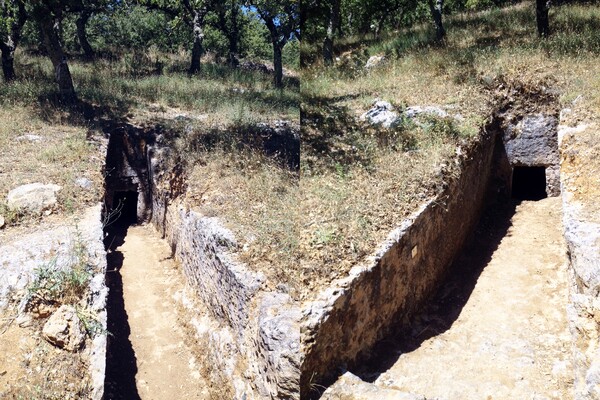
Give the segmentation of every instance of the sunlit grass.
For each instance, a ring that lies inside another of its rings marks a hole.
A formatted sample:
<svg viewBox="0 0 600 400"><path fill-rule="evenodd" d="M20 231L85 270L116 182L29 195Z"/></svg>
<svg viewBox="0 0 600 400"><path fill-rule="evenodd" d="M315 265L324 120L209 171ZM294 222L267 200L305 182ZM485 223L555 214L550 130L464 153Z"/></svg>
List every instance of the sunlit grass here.
<svg viewBox="0 0 600 400"><path fill-rule="evenodd" d="M204 63L198 75L190 76L179 68L179 59L171 60L172 64L159 67L147 57L140 58L137 64L125 57L115 60L99 59L91 63L70 60L70 68L79 98L98 106L107 107L120 114L125 114L128 110L145 107L149 103L192 110L199 113L217 114L224 123L230 120L235 111L242 109L247 116L256 120L275 119L298 119L299 92L297 84L291 79L285 79L286 85L283 89L274 89L271 75L260 72L235 69L208 62ZM21 50L17 55L17 73L21 79L9 85L0 84L0 103L5 104L31 105L49 100L56 96L57 90L53 81L53 73L51 63L44 57L30 55Z"/></svg>
<svg viewBox="0 0 600 400"><path fill-rule="evenodd" d="M308 57L317 61L302 70L301 92L306 116L303 135L302 186L303 190L301 247L308 249L302 255L308 273L326 281L344 273L363 256L374 250L376 243L429 193L430 188L441 178L437 175L438 167L450 157L456 144L475 136L495 107L496 84L515 81L534 86L544 85L556 93L563 107L573 107L579 118L598 119L600 112L600 8L592 5L566 5L552 8L550 14L552 35L546 40L538 38L535 23L535 6L531 1L504 8L450 16L445 21L448 35L444 44L435 44L431 25L424 24L396 32L384 32L378 41L371 37L346 37L337 42L337 60L332 67L325 67L318 58L319 44L305 44L302 51L315 53ZM370 108L376 98L387 101L399 108L415 105L434 105L446 109L449 114L462 116L451 126L442 121L431 129L406 125L399 131L376 130L360 123L357 118ZM364 68L369 56L385 55L386 63L370 72ZM312 277L306 281L318 285Z"/></svg>

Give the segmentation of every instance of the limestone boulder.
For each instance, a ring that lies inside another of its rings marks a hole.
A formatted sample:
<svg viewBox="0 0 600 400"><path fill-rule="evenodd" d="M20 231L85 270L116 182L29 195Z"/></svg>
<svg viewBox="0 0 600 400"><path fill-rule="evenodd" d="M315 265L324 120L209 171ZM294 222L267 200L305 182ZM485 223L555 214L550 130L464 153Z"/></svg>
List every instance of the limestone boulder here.
<svg viewBox="0 0 600 400"><path fill-rule="evenodd" d="M85 177L78 177L75 181L76 184L83 189L88 190L92 189L93 187L93 182L89 179Z"/></svg>
<svg viewBox="0 0 600 400"><path fill-rule="evenodd" d="M381 126L385 128L389 128L395 125L399 119L398 113L395 111L393 106L389 102L383 101L376 101L371 109L362 115L360 119L369 123L373 125Z"/></svg>
<svg viewBox="0 0 600 400"><path fill-rule="evenodd" d="M383 388L367 382L362 381L361 379L347 371L337 382L326 390L321 398L324 400L369 400L373 399L386 400L428 400L423 396L388 388Z"/></svg>
<svg viewBox="0 0 600 400"><path fill-rule="evenodd" d="M445 118L449 116L447 112L439 107L433 106L412 106L406 108L404 114L407 118L411 118L411 119L419 117L421 115L429 115L441 118Z"/></svg>
<svg viewBox="0 0 600 400"><path fill-rule="evenodd" d="M23 141L36 142L40 142L44 139L41 136L32 134L26 134L16 138L17 141Z"/></svg>
<svg viewBox="0 0 600 400"><path fill-rule="evenodd" d="M365 65L365 68L369 70L369 69L373 69L381 66L385 64L386 60L385 56L381 55L376 55L370 57Z"/></svg>
<svg viewBox="0 0 600 400"><path fill-rule="evenodd" d="M58 185L52 184L33 183L20 186L12 190L8 193L7 200L8 207L12 209L18 209L40 215L43 211L51 209L56 205L57 201L56 194L62 188Z"/></svg>
<svg viewBox="0 0 600 400"><path fill-rule="evenodd" d="M59 348L74 352L80 349L83 345L85 341L85 334L82 323L80 320L74 307L67 305L63 305L50 317L44 326L42 332L43 338L53 345Z"/></svg>
<svg viewBox="0 0 600 400"><path fill-rule="evenodd" d="M385 101L377 100L372 107L372 108L362 115L360 119L374 125L386 128L392 128L398 125L402 122L402 117L412 120L418 125L420 125L419 118L426 116L431 116L441 118L451 117L446 111L439 107L435 106L411 106L406 108L400 115L390 103ZM459 120L463 117L456 115L452 118Z"/></svg>

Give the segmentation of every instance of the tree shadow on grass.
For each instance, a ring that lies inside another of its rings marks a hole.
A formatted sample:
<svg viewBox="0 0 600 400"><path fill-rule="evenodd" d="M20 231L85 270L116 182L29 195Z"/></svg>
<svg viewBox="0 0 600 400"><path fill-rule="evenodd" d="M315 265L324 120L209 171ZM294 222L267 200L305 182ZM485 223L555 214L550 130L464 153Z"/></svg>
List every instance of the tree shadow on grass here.
<svg viewBox="0 0 600 400"><path fill-rule="evenodd" d="M335 98L305 97L301 108L302 134L302 146L303 168L312 169L345 170L351 166L361 166L368 169L372 166L378 150L377 145L377 139L373 137L372 132L366 127L359 123L351 111L347 107L334 104L351 98L361 97L360 93Z"/></svg>
<svg viewBox="0 0 600 400"><path fill-rule="evenodd" d="M44 93L38 95L38 115L45 121L52 123L58 121L62 124L64 123L75 126L90 127L99 127L106 121L122 122L126 121L133 102L125 99L115 97L107 93L99 93L97 99L99 103L93 103L81 98L67 103L62 100L58 92L53 91Z"/></svg>

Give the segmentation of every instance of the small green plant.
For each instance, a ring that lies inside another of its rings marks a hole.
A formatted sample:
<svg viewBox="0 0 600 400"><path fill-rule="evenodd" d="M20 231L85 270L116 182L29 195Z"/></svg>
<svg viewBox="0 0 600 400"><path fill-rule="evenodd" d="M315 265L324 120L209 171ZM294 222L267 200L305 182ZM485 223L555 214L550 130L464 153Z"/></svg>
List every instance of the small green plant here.
<svg viewBox="0 0 600 400"><path fill-rule="evenodd" d="M4 219L7 226L15 225L22 219L26 216L21 210L8 207L8 205L0 202L0 214Z"/></svg>
<svg viewBox="0 0 600 400"><path fill-rule="evenodd" d="M423 123L421 126L428 137L433 144L441 142L451 141L455 141L459 138L461 133L453 118L449 117L439 117L431 115L428 115L423 118Z"/></svg>
<svg viewBox="0 0 600 400"><path fill-rule="evenodd" d="M92 338L101 335L110 335L110 333L105 329L96 312L87 307L82 307L76 306L76 312L79 319L83 325L86 332L88 336Z"/></svg>
<svg viewBox="0 0 600 400"><path fill-rule="evenodd" d="M338 236L335 228L325 228L319 229L314 233L312 244L317 246L321 245L325 245L338 239Z"/></svg>
<svg viewBox="0 0 600 400"><path fill-rule="evenodd" d="M28 305L31 307L36 304L49 304L53 305L66 304L77 304L84 296L87 291L90 279L92 275L85 245L78 228L76 227L75 237L69 252L68 258L63 266L58 264L58 256L53 257L49 262L43 264L35 270L35 278L28 288Z"/></svg>
<svg viewBox="0 0 600 400"><path fill-rule="evenodd" d="M57 256L49 262L36 269L34 282L28 287L28 293L31 299L36 299L41 302L47 304L70 304L78 302L85 293L91 275L86 269L68 267L65 270L57 268Z"/></svg>

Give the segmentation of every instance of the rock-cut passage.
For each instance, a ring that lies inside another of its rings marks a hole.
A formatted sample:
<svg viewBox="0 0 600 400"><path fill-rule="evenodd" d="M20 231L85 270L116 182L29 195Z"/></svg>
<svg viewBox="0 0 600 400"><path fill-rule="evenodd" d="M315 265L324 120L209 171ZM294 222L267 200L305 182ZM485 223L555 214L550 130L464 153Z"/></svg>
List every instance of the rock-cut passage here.
<svg viewBox="0 0 600 400"><path fill-rule="evenodd" d="M150 226L133 226L126 228L114 228L108 256L109 261L107 278L111 291L108 328L113 334L109 339L107 366L106 399L208 399L207 386L200 374L190 340L186 336L173 295L184 288L183 278L171 256L171 249Z"/></svg>
<svg viewBox="0 0 600 400"><path fill-rule="evenodd" d="M455 264L453 274L424 313L413 324L410 332L386 349L393 357L375 359L368 372L358 371L362 377L380 387L446 400L517 399L570 399L570 342L566 314L566 306L568 299L566 259L561 227L561 204L559 198L549 198L539 201L521 202L503 213L496 209L495 215L484 217L474 239Z"/></svg>

